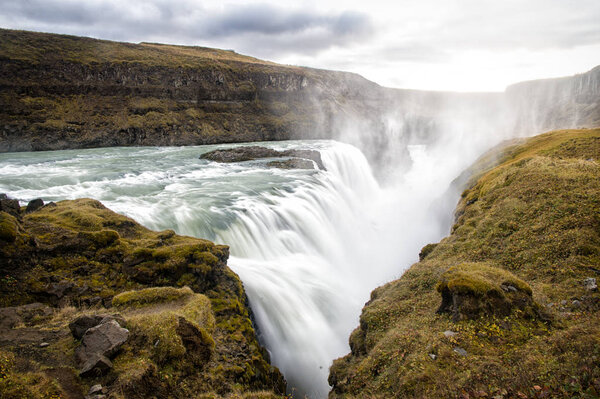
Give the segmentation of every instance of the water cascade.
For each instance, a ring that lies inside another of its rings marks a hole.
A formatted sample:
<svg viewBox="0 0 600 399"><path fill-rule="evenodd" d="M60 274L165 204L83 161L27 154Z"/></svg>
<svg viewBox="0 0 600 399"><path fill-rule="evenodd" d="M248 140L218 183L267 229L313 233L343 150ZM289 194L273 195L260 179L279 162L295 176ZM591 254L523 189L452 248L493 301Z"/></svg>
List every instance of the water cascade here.
<svg viewBox="0 0 600 399"><path fill-rule="evenodd" d="M447 233L448 219L440 218L433 208L445 204L444 213L450 214L458 195L449 189L449 184L485 146L474 146L469 153L454 151L445 143L441 146L408 145L409 166L383 187L377 182L366 159L359 149L348 144L322 140L265 144L276 149L299 148L320 150L327 171L267 169L263 160L234 164L220 164L197 159L199 155L216 147L119 148L30 153L0 154L0 191L24 201L40 197L46 201L90 197L100 200L109 208L132 217L149 228L160 230L170 228L181 234L206 238L231 246L230 266L243 279L263 341L271 353L272 361L281 369L294 392L316 398L326 396L329 389L327 375L332 360L349 352L348 335L357 324L361 308L375 287L400 275L416 258L423 244L437 241Z"/></svg>

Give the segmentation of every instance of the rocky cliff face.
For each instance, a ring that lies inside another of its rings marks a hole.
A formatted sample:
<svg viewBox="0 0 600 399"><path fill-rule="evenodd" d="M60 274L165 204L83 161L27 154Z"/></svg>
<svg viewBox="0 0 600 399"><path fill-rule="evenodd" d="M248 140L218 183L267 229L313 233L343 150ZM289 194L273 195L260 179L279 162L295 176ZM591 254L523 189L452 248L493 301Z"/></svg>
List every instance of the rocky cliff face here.
<svg viewBox="0 0 600 399"><path fill-rule="evenodd" d="M330 137L332 116L345 107L363 115L369 107L361 102L380 87L356 75L278 65L220 50L148 44L136 45L57 35L0 30L0 107L0 151L40 150L128 145L185 145L226 142L277 140L301 137Z"/></svg>

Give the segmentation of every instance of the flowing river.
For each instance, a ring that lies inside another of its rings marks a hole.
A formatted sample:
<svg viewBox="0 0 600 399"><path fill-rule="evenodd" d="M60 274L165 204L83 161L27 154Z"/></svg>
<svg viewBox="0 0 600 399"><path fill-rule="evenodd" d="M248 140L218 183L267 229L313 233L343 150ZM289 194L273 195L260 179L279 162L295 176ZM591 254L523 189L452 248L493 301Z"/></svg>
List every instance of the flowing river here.
<svg viewBox="0 0 600 399"><path fill-rule="evenodd" d="M474 158L480 149L466 154L453 152L446 146L436 149L418 145L409 146L410 167L396 171L386 185L379 184L361 151L351 145L328 140L259 143L275 149L315 149L321 152L326 170L286 170L266 167L266 160L224 164L200 160L198 155L211 150L235 145L176 147L109 148L45 152L0 154L0 191L22 201L41 198L46 202L87 197L99 200L113 210L131 217L147 227L155 230L174 229L177 233L205 238L231 246L231 256L228 264L243 279L261 334L261 339L271 353L273 363L281 369L294 392L316 398L325 397L329 389L327 377L332 360L349 352L348 338L372 289L400 275L417 259L420 247L443 237L448 231L451 213L458 196L448 185Z"/></svg>

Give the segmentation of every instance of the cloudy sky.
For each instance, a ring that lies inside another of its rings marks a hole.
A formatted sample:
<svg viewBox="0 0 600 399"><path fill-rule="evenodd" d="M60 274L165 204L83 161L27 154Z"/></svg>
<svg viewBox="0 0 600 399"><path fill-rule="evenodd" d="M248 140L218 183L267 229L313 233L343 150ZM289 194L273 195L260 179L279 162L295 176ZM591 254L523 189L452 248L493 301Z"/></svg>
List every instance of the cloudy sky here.
<svg viewBox="0 0 600 399"><path fill-rule="evenodd" d="M0 27L90 36L98 38L134 42L147 41L223 48L282 63L356 72L385 86L408 88L467 91L497 91L514 82L531 79L570 75L586 71L600 64L600 0L296 0L292 1L178 0L0 0Z"/></svg>

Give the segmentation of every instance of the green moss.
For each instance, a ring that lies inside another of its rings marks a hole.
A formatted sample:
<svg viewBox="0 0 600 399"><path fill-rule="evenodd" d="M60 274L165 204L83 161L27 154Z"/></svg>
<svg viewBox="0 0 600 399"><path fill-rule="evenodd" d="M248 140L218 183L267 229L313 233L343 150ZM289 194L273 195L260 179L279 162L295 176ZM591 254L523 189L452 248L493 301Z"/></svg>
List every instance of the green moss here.
<svg viewBox="0 0 600 399"><path fill-rule="evenodd" d="M17 237L17 219L5 212L0 211L0 240L8 242L14 242Z"/></svg>
<svg viewBox="0 0 600 399"><path fill-rule="evenodd" d="M440 282L437 287L438 293L447 288L452 292L457 292L471 294L477 296L482 296L487 294L492 291L502 294L502 290L501 286L513 286L518 290L530 295L532 294L531 287L508 271L494 267L491 267L483 263L465 262L450 268L443 274Z"/></svg>
<svg viewBox="0 0 600 399"><path fill-rule="evenodd" d="M179 289L172 287L155 287L140 290L124 292L114 297L112 302L113 306L120 308L135 307L145 306L171 302L179 300L184 300L194 295L193 291L188 287L179 288Z"/></svg>

